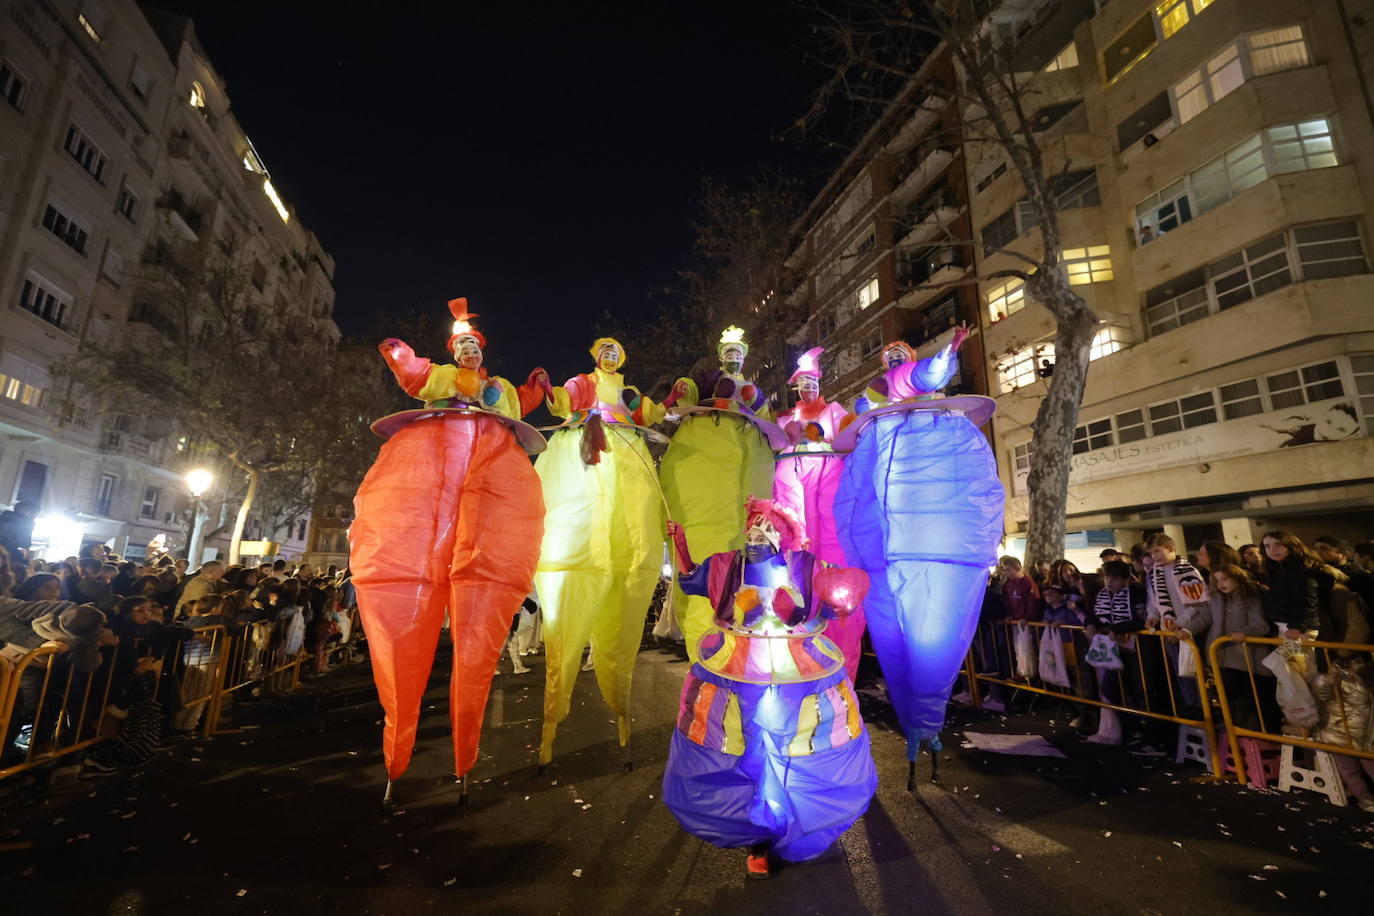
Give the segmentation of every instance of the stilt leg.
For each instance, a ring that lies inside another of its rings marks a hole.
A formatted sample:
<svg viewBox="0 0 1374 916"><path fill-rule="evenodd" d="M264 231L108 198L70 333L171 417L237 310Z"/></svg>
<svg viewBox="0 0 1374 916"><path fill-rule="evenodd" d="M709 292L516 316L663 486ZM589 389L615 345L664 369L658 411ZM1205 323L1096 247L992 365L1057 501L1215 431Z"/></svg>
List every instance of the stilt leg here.
<svg viewBox="0 0 1374 916"><path fill-rule="evenodd" d="M916 770L916 761L912 758L909 762L907 785L906 787L908 792L915 792Z"/></svg>
<svg viewBox="0 0 1374 916"><path fill-rule="evenodd" d="M388 779L385 790L383 800L383 804L387 806L394 806L395 804L393 797L393 783L391 779Z"/></svg>
<svg viewBox="0 0 1374 916"><path fill-rule="evenodd" d="M459 795L458 804L463 805L468 804L469 798L468 790L469 786L468 780L468 776L465 774L456 778L457 785L459 786Z"/></svg>

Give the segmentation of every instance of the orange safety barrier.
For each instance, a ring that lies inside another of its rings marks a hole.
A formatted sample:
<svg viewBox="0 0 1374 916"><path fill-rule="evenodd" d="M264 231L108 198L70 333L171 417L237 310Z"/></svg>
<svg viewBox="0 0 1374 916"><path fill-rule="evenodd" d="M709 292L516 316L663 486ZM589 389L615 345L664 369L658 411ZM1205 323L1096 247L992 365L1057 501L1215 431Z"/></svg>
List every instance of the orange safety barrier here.
<svg viewBox="0 0 1374 916"><path fill-rule="evenodd" d="M82 750L106 739L105 728L106 710L114 676L113 651L108 648L102 651L102 665L88 674L78 674L64 658L65 652L58 647L44 646L28 651L10 670L4 686L0 686L0 752L7 754L16 746L22 749L22 760L0 767L0 779L35 766Z"/></svg>
<svg viewBox="0 0 1374 916"><path fill-rule="evenodd" d="M997 684L1071 702L1200 729L1207 738L1212 774L1204 779L1221 780L1222 769L1202 656L1191 639L1179 639L1171 631L1143 630L1129 635L1136 648L1122 668L1103 672L1105 679L1080 656L1086 654L1088 639L1084 626L1005 620L980 623L966 659L965 676L974 706L983 705L978 682ZM1038 664L1042 642L1054 628L1056 638L1071 637L1063 643L1065 666L1070 686L1049 683L1039 676L1018 676L1015 646L1017 627L1025 625L1032 638L1032 650ZM1196 674L1181 679L1166 647L1171 643L1191 647L1199 654ZM1195 684L1197 693L1193 703L1184 699L1181 689L1184 680ZM1198 716L1184 715L1187 706L1198 710ZM1120 699L1103 698L1103 690Z"/></svg>
<svg viewBox="0 0 1374 916"><path fill-rule="evenodd" d="M1239 739L1250 738L1330 753L1374 759L1374 748L1362 746L1366 736L1350 733L1346 692L1330 680L1332 671L1345 678L1359 677L1347 667L1357 658L1368 659L1374 645L1246 636L1237 641L1226 635L1211 642L1208 653L1210 665L1217 674L1216 686L1238 782L1246 783L1245 758L1240 749ZM1279 680L1258 662L1258 657L1286 644L1296 650L1295 673L1312 696L1313 707L1308 717L1315 720L1306 726L1287 723L1275 697ZM1325 703L1312 689L1319 674L1326 673L1329 696ZM1241 649L1228 655L1231 665L1222 667L1221 653L1234 646ZM1244 668L1234 667L1236 661L1244 661Z"/></svg>

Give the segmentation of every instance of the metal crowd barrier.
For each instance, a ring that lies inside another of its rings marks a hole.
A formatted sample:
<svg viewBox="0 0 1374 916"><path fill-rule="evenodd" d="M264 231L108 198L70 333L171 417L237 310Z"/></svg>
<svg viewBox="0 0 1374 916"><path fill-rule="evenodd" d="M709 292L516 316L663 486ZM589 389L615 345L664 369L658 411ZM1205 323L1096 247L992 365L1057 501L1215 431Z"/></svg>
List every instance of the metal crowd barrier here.
<svg viewBox="0 0 1374 916"><path fill-rule="evenodd" d="M28 652L16 662L0 657L0 779L77 754L111 737L114 718L107 713L115 683L117 654L122 650L138 654L138 645L103 648L98 669L82 676L66 662L66 652L56 647L41 647ZM175 680L182 707L172 715L172 725L190 729L206 737L223 732L220 726L226 698L258 684L283 693L299 687L301 668L309 657L304 649L290 655L284 651L286 621L263 621L249 624L237 635L218 625L197 629L189 640L171 645L158 665L158 677ZM355 608L350 613L349 639L331 646L330 653L343 652L344 663L364 633Z"/></svg>
<svg viewBox="0 0 1374 916"><path fill-rule="evenodd" d="M1170 643L1197 648L1191 639L1178 639L1165 630L1143 630L1129 635L1135 644L1134 661L1104 673L1107 680L1101 682L1098 671L1083 659L1089 641L1083 626L1055 624L1056 638L1069 637L1063 644L1066 673L1071 671L1069 688L1046 682L1040 676L1026 677L1016 675L1015 642L1017 625L1026 624L1032 636L1034 652L1038 664L1041 645L1052 627L1045 622L1000 620L980 623L966 659L965 675L973 705L982 707L980 682L1001 685L1070 702L1199 729L1206 735L1211 761L1211 776L1204 778L1213 781L1223 779L1211 705L1208 698L1206 674L1199 650L1196 676L1178 677L1176 657L1167 650ZM1196 687L1196 695L1188 700L1181 690L1185 681ZM1104 689L1119 699L1103 698Z"/></svg>
<svg viewBox="0 0 1374 916"><path fill-rule="evenodd" d="M1374 748L1362 747L1367 736L1352 734L1344 692L1337 687L1329 699L1344 727L1332 736L1345 740L1341 745L1313 737L1319 732L1330 732L1333 719L1328 718L1327 704L1312 694L1314 722L1306 726L1287 723L1275 697L1278 683L1270 669L1256 670L1256 655L1268 653L1287 643L1299 654L1296 672L1311 692L1312 680L1319 674L1339 671L1341 677L1358 678L1358 674L1347 668L1357 658L1368 660L1374 645L1306 640L1297 641L1276 637L1245 637L1238 643L1225 636L1213 641L1209 647L1209 661L1213 672L1234 671L1244 679L1217 674L1216 687L1238 782L1246 783L1245 760L1238 742L1244 737L1331 753L1374 759ZM1219 652L1229 646L1240 646L1246 669L1225 669L1220 666ZM1251 651L1250 647L1266 647L1258 653ZM1238 710L1246 716L1244 722L1237 714Z"/></svg>

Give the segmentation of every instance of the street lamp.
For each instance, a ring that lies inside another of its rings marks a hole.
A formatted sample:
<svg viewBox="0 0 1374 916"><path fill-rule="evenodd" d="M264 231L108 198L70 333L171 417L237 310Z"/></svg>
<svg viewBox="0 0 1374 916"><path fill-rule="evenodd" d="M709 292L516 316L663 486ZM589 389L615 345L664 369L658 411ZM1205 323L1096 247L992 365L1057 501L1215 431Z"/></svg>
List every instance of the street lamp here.
<svg viewBox="0 0 1374 916"><path fill-rule="evenodd" d="M202 497L213 483L213 473L204 469L194 469L185 474L184 479L187 489L193 500L190 519L188 521L186 544L186 558L192 569L199 565L193 549L199 537L201 520Z"/></svg>

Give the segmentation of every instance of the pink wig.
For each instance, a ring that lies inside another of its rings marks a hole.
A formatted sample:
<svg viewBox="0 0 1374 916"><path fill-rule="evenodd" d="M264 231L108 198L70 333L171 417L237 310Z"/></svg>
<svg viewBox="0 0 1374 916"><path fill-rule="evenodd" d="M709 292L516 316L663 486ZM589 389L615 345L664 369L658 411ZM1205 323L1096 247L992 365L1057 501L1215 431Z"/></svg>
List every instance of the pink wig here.
<svg viewBox="0 0 1374 916"><path fill-rule="evenodd" d="M782 551L807 549L808 541L803 527L795 515L787 508L771 500L759 499L751 496L746 499L746 530L760 520L768 522L778 532L780 539L779 547Z"/></svg>

